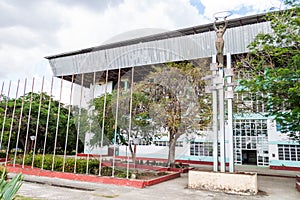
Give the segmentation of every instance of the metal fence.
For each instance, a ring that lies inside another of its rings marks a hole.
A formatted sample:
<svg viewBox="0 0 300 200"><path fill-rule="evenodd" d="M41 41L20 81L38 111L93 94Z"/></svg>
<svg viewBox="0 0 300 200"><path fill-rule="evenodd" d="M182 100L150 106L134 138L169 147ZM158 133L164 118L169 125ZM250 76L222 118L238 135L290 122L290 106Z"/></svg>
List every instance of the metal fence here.
<svg viewBox="0 0 300 200"><path fill-rule="evenodd" d="M15 167L28 168L37 168L45 170L87 174L115 176L129 178L132 174L141 169L155 169L165 166L170 144L169 136L173 127L176 132L175 136L179 142L176 148L177 158L181 154L189 155L189 140L204 133L200 131L209 124L210 117L210 96L204 94L205 83L201 79L209 65L208 61L203 61L200 66L195 67L195 62L183 64L190 67L185 70L180 69L181 64L175 64L175 66L161 65L121 69L83 74L76 74L65 77L38 77L21 79L16 81L3 81L1 89L0 110L1 138L0 143L1 155L3 164ZM143 146L150 151L143 158L135 155ZM177 151L181 147L181 153Z"/></svg>

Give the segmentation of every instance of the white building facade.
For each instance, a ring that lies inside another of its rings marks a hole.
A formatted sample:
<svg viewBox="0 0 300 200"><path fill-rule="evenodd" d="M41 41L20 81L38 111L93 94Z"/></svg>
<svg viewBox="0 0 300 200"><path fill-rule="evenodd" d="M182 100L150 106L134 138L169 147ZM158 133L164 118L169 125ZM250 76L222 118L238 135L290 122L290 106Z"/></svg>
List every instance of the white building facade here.
<svg viewBox="0 0 300 200"><path fill-rule="evenodd" d="M93 86L92 75L96 72L108 72L109 75L107 84L109 85L107 92L112 91L117 79L117 71L126 70L133 67L138 68L163 63L197 59L210 57L215 54L214 43L215 39L215 35L211 24L201 26L178 30L111 44L100 46L73 52L46 57L48 58L53 70L54 76L60 77L69 80L71 76L76 75L85 74L86 80L81 84L93 91L93 98L104 93L105 83L105 76L99 77L100 82L97 82L97 86ZM289 139L286 134L282 134L279 129L279 125L270 117L265 117L261 104L256 104L259 108L256 113L235 113L233 124L234 158L235 165L250 164L260 166L270 166L300 168L300 144ZM271 32L270 23L263 20L263 15L258 15L237 19L229 20L229 26L224 36L225 44L224 54L229 53L233 55L242 54L248 52L247 46L254 38L259 33L267 33ZM183 136L178 139L176 146L176 160L213 163L212 135L211 131L205 131L202 136L191 136L187 137ZM146 144L141 140L137 148L137 156L148 158L167 158L168 154L168 136L156 139L150 144ZM86 133L85 153L92 154L104 154L108 152L108 147L103 149L89 146L88 141L91 136ZM129 154L127 146L118 146L118 156L126 156ZM226 149L228 149L228 135L225 131L225 139ZM226 151L226 162L229 156Z"/></svg>

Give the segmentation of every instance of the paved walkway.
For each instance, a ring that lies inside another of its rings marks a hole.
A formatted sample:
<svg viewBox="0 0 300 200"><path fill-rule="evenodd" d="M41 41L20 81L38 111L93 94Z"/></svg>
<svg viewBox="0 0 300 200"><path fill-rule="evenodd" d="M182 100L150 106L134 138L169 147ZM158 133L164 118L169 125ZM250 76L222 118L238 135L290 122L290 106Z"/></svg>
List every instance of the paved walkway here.
<svg viewBox="0 0 300 200"><path fill-rule="evenodd" d="M276 199L281 200L288 199L286 200L300 199L300 193L296 190L295 185L296 181L295 177L298 172L293 171L271 170L265 167L247 166L238 166L235 171L255 171L262 175L258 175L259 194L254 196L246 196L225 194L221 192L214 192L198 190L188 189L187 186L188 181L187 174L184 174L179 178L142 189L121 186L100 184L66 180L54 178L50 178L31 176L25 176L25 181L19 192L20 195L51 200L62 199L83 200L106 199L110 198L118 200L145 200L149 199L160 200L181 200L204 199L225 200L234 199L253 200ZM208 171L211 171L211 166L196 165L195 167Z"/></svg>
<svg viewBox="0 0 300 200"><path fill-rule="evenodd" d="M267 167L263 166L247 165L238 165L236 166L235 167L235 171L238 172L255 172L259 175L266 176L287 177L296 177L297 174L300 174L300 171L281 170L277 170L269 169L268 165ZM213 171L213 167L210 165L191 165L189 166L194 167L200 169L204 171ZM227 166L227 170L228 172L228 168Z"/></svg>

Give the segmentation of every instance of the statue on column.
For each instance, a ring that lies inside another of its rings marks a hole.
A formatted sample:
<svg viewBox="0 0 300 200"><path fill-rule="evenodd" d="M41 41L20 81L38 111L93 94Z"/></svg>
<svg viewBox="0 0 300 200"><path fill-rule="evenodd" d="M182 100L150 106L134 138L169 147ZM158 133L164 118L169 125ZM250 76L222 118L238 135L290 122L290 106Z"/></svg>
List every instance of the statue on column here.
<svg viewBox="0 0 300 200"><path fill-rule="evenodd" d="M217 27L216 24L216 23L218 19L219 18L215 17L215 20L213 25L214 29L216 32L216 36L217 36L215 44L216 45L217 55L217 59L218 67L223 67L223 57L224 41L223 36L226 30L226 29L228 22L226 19L228 17L224 17L224 25L225 26L221 25Z"/></svg>

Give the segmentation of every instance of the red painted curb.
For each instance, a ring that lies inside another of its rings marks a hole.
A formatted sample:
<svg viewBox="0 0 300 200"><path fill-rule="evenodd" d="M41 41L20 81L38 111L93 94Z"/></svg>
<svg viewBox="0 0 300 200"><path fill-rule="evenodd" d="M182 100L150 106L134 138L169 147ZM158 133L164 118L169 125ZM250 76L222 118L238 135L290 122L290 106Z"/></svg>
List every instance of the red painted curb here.
<svg viewBox="0 0 300 200"><path fill-rule="evenodd" d="M20 173L28 175L40 176L56 178L60 178L64 179L81 181L108 184L112 184L116 185L134 187L138 188L142 188L163 182L169 180L179 177L180 177L180 172L171 173L167 175L156 178L149 180L124 179L120 178L110 177L101 177L93 175L76 174L63 172L50 171L46 170L42 170L37 168L33 168L26 166L25 166L23 170L22 168L17 166L15 167L11 166L7 166L7 168L8 172L15 173Z"/></svg>
<svg viewBox="0 0 300 200"><path fill-rule="evenodd" d="M298 175L300 174L296 175L296 178L299 183L300 181L300 175Z"/></svg>
<svg viewBox="0 0 300 200"><path fill-rule="evenodd" d="M0 158L0 162L6 162L6 158ZM9 156L7 160L8 161L10 161L11 160Z"/></svg>
<svg viewBox="0 0 300 200"><path fill-rule="evenodd" d="M180 177L180 172L176 172L176 173L169 174L164 176L159 177L159 178L148 180L146 182L146 186L149 186L157 184L163 182L176 178Z"/></svg>
<svg viewBox="0 0 300 200"><path fill-rule="evenodd" d="M283 170L296 171L300 171L300 167L296 167L284 166L270 166L270 169L279 170Z"/></svg>

